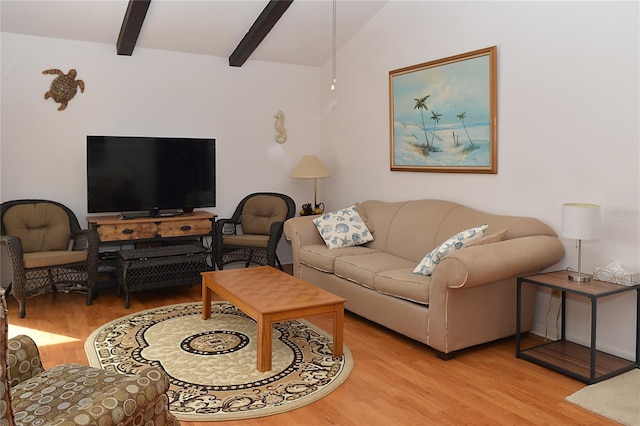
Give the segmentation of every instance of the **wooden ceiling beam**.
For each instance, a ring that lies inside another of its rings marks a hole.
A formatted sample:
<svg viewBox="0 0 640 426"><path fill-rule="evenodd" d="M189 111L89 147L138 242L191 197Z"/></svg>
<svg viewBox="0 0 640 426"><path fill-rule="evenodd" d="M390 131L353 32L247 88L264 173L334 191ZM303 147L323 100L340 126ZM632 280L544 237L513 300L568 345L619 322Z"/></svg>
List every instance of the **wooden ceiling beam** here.
<svg viewBox="0 0 640 426"><path fill-rule="evenodd" d="M294 0L270 0L267 5L238 45L229 58L229 66L241 67L259 45L282 16Z"/></svg>
<svg viewBox="0 0 640 426"><path fill-rule="evenodd" d="M150 4L151 0L129 0L128 6L122 24L117 42L117 54L122 55L131 56L139 35Z"/></svg>

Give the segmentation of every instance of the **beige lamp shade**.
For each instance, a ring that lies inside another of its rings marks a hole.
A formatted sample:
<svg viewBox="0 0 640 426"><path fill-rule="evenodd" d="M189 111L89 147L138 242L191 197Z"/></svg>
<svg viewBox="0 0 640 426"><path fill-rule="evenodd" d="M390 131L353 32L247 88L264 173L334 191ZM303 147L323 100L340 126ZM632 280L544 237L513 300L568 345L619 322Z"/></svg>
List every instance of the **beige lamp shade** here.
<svg viewBox="0 0 640 426"><path fill-rule="evenodd" d="M330 172L324 165L316 155L305 155L298 163L290 175L293 178L314 178L314 202L313 207L318 207L317 196L317 178L330 177Z"/></svg>
<svg viewBox="0 0 640 426"><path fill-rule="evenodd" d="M322 178L331 176L329 171L320 160L316 155L304 155L301 159L296 166L292 172L290 176L293 178Z"/></svg>
<svg viewBox="0 0 640 426"><path fill-rule="evenodd" d="M582 240L596 240L600 238L601 216L600 205L580 203L568 203L562 205L561 230L562 236L569 238L576 239L578 247L578 266L577 273L572 271L568 272L568 278L573 281L580 282L587 282L591 281L591 275L582 273L581 258L581 252Z"/></svg>
<svg viewBox="0 0 640 426"><path fill-rule="evenodd" d="M573 203L568 203L562 205L561 230L562 236L569 238L581 240L598 240L600 237L601 221L601 213L600 206L595 204Z"/></svg>

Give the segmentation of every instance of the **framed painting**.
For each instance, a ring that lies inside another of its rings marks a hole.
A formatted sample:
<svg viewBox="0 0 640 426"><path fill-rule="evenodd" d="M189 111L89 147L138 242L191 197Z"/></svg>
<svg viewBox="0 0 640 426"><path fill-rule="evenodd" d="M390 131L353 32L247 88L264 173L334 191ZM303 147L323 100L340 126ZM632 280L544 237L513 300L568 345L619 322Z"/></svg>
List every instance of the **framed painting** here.
<svg viewBox="0 0 640 426"><path fill-rule="evenodd" d="M389 72L390 107L390 171L401 171L471 173L497 174L497 155L496 46L395 70Z"/></svg>

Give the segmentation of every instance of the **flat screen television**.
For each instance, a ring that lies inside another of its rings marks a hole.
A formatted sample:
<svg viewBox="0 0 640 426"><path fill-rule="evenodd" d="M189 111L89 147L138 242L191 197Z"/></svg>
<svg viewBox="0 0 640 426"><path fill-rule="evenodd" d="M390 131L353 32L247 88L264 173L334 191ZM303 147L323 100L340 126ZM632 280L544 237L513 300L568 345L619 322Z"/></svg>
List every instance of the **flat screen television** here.
<svg viewBox="0 0 640 426"><path fill-rule="evenodd" d="M216 174L215 139L151 137L95 136L89 135L87 139L87 196L89 213L119 212L125 217L170 215L178 210L189 212L195 208L216 207Z"/></svg>

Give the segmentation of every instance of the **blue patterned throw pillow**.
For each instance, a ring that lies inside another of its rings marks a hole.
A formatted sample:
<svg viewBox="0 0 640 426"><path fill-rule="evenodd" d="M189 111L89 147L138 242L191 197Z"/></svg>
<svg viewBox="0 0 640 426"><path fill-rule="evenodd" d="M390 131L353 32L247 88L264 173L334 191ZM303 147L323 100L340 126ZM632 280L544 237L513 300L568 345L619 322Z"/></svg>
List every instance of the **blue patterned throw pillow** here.
<svg viewBox="0 0 640 426"><path fill-rule="evenodd" d="M475 228L468 229L457 234L448 239L425 256L413 271L414 274L430 275L443 258L450 253L460 249L469 243L483 236L486 232L488 225L483 225Z"/></svg>
<svg viewBox="0 0 640 426"><path fill-rule="evenodd" d="M365 224L358 212L355 205L353 205L343 209L328 213L326 213L312 220L315 224L327 247L331 249L360 245L373 240L373 236Z"/></svg>

